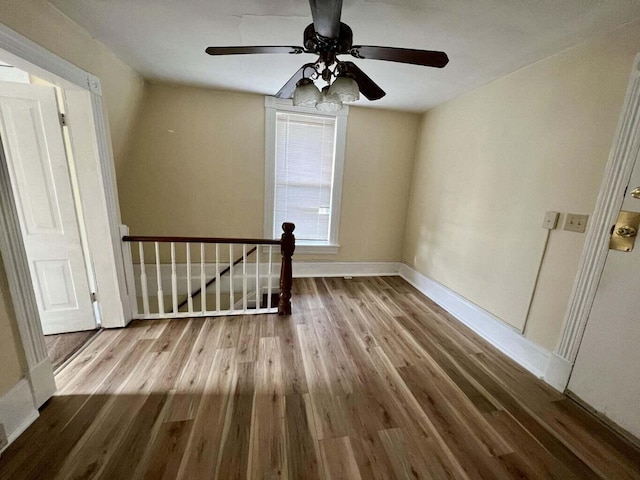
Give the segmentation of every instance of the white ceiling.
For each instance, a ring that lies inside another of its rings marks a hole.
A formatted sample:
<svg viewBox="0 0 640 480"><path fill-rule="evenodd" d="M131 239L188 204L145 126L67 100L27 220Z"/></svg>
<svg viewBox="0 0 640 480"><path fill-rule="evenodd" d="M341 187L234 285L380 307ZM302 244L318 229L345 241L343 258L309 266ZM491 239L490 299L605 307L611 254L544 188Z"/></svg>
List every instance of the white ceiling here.
<svg viewBox="0 0 640 480"><path fill-rule="evenodd" d="M342 20L354 30L354 44L358 44L441 50L449 54L450 62L444 70L372 60L353 60L388 93L385 98L375 102L359 100L358 105L414 111L423 111L525 66L640 18L640 0L344 0ZM206 46L245 45L302 45L302 30L312 21L308 3L303 0L49 0L61 11L88 31L149 80L193 85L274 95L301 65L316 57L309 55L263 55L212 57L204 53Z"/></svg>

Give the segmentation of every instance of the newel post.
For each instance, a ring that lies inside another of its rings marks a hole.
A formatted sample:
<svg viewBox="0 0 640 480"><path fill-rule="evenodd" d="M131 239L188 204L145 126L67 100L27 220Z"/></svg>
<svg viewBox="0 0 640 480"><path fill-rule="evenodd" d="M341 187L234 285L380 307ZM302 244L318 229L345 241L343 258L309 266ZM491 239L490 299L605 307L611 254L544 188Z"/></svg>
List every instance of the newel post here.
<svg viewBox="0 0 640 480"><path fill-rule="evenodd" d="M292 277L292 258L295 248L295 236L292 234L295 229L295 224L286 222L281 225L284 232L281 237L281 249L282 259L280 277L280 290L278 306L278 315L291 315L291 299Z"/></svg>

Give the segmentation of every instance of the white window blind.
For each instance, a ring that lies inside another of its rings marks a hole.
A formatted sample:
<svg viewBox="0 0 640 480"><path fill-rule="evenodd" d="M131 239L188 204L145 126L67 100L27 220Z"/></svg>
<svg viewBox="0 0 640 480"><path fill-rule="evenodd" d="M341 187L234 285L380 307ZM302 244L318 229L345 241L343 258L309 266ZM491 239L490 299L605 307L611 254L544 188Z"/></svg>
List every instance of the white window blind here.
<svg viewBox="0 0 640 480"><path fill-rule="evenodd" d="M332 210L332 197L335 161L336 131L336 118L284 112L277 112L276 119L274 220L273 231L274 238L279 237L282 222L293 222L296 226L295 235L298 240L329 242Z"/></svg>

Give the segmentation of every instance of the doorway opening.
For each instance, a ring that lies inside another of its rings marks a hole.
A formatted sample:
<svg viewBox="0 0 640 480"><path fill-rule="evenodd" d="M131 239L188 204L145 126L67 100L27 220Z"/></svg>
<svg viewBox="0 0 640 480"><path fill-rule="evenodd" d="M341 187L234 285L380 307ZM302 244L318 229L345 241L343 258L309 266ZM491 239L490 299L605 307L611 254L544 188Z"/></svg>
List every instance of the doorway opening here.
<svg viewBox="0 0 640 480"><path fill-rule="evenodd" d="M64 88L8 63L0 55L0 137L2 168L9 177L39 314L48 354L54 370L81 348L95 333L100 325L100 309L96 297L97 288L88 238L69 128L65 120L67 112Z"/></svg>
<svg viewBox="0 0 640 480"><path fill-rule="evenodd" d="M41 311L46 311L53 319L62 312L78 311L77 320L88 322L83 326L74 326L66 331L93 330L99 325L105 328L124 327L131 318L128 292L125 278L120 229L120 215L115 184L115 170L99 79L0 23L0 60L28 74L29 84L14 82L9 88L20 92L3 97L0 116L0 248L19 338L24 354L23 370L25 378L20 381L20 395L28 394L33 400L33 409L27 397L20 400L24 410L18 419L15 413L0 411L10 439L38 416L37 410L56 392L53 364L47 353ZM63 189L57 187L66 183L66 201L61 198ZM31 136L31 141L19 142L24 135ZM54 329L46 332L56 334L65 331Z"/></svg>

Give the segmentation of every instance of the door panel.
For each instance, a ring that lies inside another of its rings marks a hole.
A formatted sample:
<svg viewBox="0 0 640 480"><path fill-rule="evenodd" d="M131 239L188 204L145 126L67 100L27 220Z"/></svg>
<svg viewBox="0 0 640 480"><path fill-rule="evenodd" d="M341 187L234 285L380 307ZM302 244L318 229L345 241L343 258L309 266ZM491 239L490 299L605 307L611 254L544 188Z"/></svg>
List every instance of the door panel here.
<svg viewBox="0 0 640 480"><path fill-rule="evenodd" d="M575 395L640 439L640 240L636 240L634 249L630 253L610 249L605 265L568 387ZM640 185L640 162L636 159L629 186L621 210L640 212L640 199L633 198L632 191Z"/></svg>
<svg viewBox="0 0 640 480"><path fill-rule="evenodd" d="M3 140L6 160L17 205L22 233L44 333L50 334L92 329L96 328L70 178L54 90L50 87L22 84L0 83L0 135Z"/></svg>
<svg viewBox="0 0 640 480"><path fill-rule="evenodd" d="M37 288L42 294L42 301L43 307L46 312L52 312L56 310L75 309L78 307L78 301L75 291L72 278L70 261L64 259L58 260L35 261L34 264L36 275Z"/></svg>

